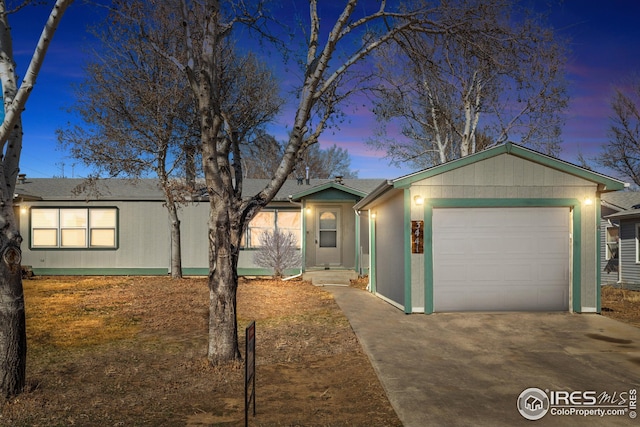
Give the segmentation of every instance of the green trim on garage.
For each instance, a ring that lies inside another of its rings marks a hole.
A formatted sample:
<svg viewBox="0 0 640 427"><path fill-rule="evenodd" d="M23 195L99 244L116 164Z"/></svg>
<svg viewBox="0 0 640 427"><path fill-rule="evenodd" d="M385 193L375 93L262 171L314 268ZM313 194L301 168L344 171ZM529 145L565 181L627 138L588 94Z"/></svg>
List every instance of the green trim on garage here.
<svg viewBox="0 0 640 427"><path fill-rule="evenodd" d="M438 175L472 164L494 157L504 154L510 154L586 180L600 184L608 191L621 190L625 188L624 182L603 175L529 149L509 142L507 142L501 145L455 160L412 174L397 179L393 181L394 188L408 188L412 184L434 176Z"/></svg>
<svg viewBox="0 0 640 427"><path fill-rule="evenodd" d="M600 220L602 214L601 209L601 198L598 196L596 199L596 219L597 223L596 244L596 310L597 313L601 313L601 288L602 280L601 273L602 275L601 266L601 248L602 240L601 242Z"/></svg>
<svg viewBox="0 0 640 427"><path fill-rule="evenodd" d="M571 198L553 199L523 199L517 198L510 199L425 199L424 211L425 231L425 255L424 259L425 281L424 285L425 289L424 304L426 314L434 313L433 298L434 289L433 276L433 208L468 208L491 207L495 208L526 207L564 207L571 208L573 212L572 229L572 266L571 289L572 311L581 312L581 205L578 199Z"/></svg>
<svg viewBox="0 0 640 427"><path fill-rule="evenodd" d="M409 315L412 311L412 298L411 285L412 285L411 250L411 192L409 188L404 190L404 210L403 208L404 216L404 240L405 238L404 247L404 312Z"/></svg>
<svg viewBox="0 0 640 427"><path fill-rule="evenodd" d="M369 218L370 240L369 244L370 258L372 260L376 260L377 253L376 248L376 220L371 215L371 211L367 211L369 212ZM371 262L369 266L369 276L370 292L374 294L376 293L376 276L377 262Z"/></svg>

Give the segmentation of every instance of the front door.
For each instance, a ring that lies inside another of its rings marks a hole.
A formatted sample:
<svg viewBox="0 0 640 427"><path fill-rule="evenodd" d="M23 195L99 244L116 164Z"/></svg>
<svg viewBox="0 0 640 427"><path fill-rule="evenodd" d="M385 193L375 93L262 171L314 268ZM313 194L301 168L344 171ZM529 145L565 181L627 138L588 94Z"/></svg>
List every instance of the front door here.
<svg viewBox="0 0 640 427"><path fill-rule="evenodd" d="M317 209L316 226L317 233L316 240L316 265L325 267L341 265L341 258L340 207L333 207L331 208L321 208Z"/></svg>

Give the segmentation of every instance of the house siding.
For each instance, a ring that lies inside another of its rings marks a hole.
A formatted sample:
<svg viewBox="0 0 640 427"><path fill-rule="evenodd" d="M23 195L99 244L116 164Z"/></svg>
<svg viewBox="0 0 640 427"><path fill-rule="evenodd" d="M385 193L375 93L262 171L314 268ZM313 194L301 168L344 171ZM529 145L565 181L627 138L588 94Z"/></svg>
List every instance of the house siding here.
<svg viewBox="0 0 640 427"><path fill-rule="evenodd" d="M622 266L621 279L622 286L632 286L634 287L640 284L640 264L636 262L636 224L640 223L638 220L620 220L620 254Z"/></svg>
<svg viewBox="0 0 640 427"><path fill-rule="evenodd" d="M377 294L389 300L399 307L404 309L405 303L405 290L403 284L405 280L405 273L403 256L405 245L405 236L397 231L403 229L403 205L404 201L403 194L401 193L370 210L377 215L371 224L375 229L375 249L377 261L375 283L375 290Z"/></svg>
<svg viewBox="0 0 640 427"><path fill-rule="evenodd" d="M36 274L72 274L79 271L92 271L98 274L133 274L137 272L144 274L166 274L170 265L169 242L169 224L166 209L157 201L141 202L103 201L98 202L38 202L37 207L63 208L68 207L80 208L113 207L118 208L117 249L35 249L31 248L30 223L30 205L25 203L20 211L20 231L25 240L22 246L22 264L31 266Z"/></svg>

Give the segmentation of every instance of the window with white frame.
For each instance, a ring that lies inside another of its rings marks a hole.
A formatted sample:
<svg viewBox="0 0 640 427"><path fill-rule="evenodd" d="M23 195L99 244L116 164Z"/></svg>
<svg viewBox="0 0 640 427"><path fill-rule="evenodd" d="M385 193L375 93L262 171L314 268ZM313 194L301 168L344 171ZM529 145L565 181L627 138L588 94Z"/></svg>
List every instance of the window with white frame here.
<svg viewBox="0 0 640 427"><path fill-rule="evenodd" d="M117 220L117 208L31 208L31 248L40 248L115 248L117 244L116 234Z"/></svg>
<svg viewBox="0 0 640 427"><path fill-rule="evenodd" d="M606 251L606 260L614 259L618 259L619 232L619 228L616 226L607 226L606 229L605 243Z"/></svg>
<svg viewBox="0 0 640 427"><path fill-rule="evenodd" d="M285 233L290 232L295 238L297 247L301 247L301 213L297 210L276 210L263 210L254 217L247 228L246 234L243 238L242 245L245 248L256 248L260 247L260 236L268 231L278 230Z"/></svg>

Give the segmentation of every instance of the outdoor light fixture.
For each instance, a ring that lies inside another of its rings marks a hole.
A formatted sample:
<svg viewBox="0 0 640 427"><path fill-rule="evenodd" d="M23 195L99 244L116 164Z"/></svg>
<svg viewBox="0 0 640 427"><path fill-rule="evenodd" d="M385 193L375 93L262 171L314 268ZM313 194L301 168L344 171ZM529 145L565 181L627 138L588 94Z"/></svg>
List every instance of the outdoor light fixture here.
<svg viewBox="0 0 640 427"><path fill-rule="evenodd" d="M424 199L421 195L418 195L414 196L414 201L417 206L422 206L424 203Z"/></svg>
<svg viewBox="0 0 640 427"><path fill-rule="evenodd" d="M372 212L371 214L371 218L374 219L375 219L377 215L376 212Z"/></svg>
<svg viewBox="0 0 640 427"><path fill-rule="evenodd" d="M311 213L311 208L307 207L306 209L306 213L309 214Z"/></svg>
<svg viewBox="0 0 640 427"><path fill-rule="evenodd" d="M593 204L593 200L590 198L588 197L584 199L584 205L589 206Z"/></svg>

